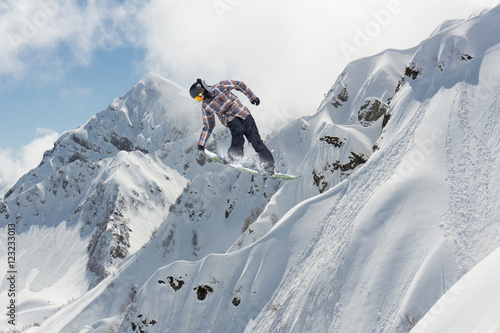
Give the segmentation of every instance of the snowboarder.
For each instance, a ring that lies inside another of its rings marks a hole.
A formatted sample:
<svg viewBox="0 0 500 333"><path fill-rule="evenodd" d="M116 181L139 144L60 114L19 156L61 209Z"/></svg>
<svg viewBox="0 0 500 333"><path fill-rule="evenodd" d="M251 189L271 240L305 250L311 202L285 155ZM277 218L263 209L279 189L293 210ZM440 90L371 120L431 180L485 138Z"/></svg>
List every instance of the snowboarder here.
<svg viewBox="0 0 500 333"><path fill-rule="evenodd" d="M190 87L190 94L193 99L202 102L202 113L204 126L198 142L198 149L203 151L208 140L215 126L215 121L214 112L218 117L220 122L230 130L232 137L231 145L228 150L228 155L231 164L243 156L244 144L244 137L246 137L259 156L263 173L267 175L274 175L274 159L272 154L263 142L261 138L253 117L250 112L230 90L234 89L241 92L247 96L252 104L257 106L261 103L259 99L242 81L226 80L222 81L215 85L209 87L203 80L199 79Z"/></svg>

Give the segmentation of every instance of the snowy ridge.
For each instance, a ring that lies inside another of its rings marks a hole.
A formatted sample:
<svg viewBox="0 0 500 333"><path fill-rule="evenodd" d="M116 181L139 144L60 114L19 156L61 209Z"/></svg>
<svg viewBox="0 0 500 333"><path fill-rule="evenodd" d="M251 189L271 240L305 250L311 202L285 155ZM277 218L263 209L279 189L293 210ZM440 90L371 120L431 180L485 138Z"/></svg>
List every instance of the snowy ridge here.
<svg viewBox="0 0 500 333"><path fill-rule="evenodd" d="M64 134L40 166L21 179L0 203L1 223L18 223L19 246L27 250L20 259L20 320L33 332L142 332L407 332L422 318L413 331L445 331L458 326L495 332L500 329L498 316L484 312L456 318L471 302L482 303L484 310L495 308L495 280L484 276L494 274L500 240L499 214L500 180L497 157L500 153L500 27L500 6L461 22L445 23L418 47L403 51L390 50L349 64L326 96L315 115L294 121L265 142L277 157L278 171L302 174L301 179L285 183L241 173L210 162L195 150L200 127L196 106L179 86L152 74L78 130ZM209 148L223 154L229 145L229 134L219 125ZM59 270L55 270L56 261L40 264L40 250L65 259ZM249 163L256 157L249 148L246 158ZM439 313L440 296L448 307ZM75 298L70 303L64 293Z"/></svg>

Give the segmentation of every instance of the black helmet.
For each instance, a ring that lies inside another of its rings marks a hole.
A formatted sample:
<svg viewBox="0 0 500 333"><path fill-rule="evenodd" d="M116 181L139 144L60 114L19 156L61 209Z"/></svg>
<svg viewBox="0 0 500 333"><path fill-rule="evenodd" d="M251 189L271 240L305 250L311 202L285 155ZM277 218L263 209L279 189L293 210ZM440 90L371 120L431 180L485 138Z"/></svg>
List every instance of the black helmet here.
<svg viewBox="0 0 500 333"><path fill-rule="evenodd" d="M192 98L195 99L204 89L204 96L208 98L212 98L213 96L213 91L211 87L207 85L205 81L200 79L196 79L198 80L191 86L190 91L189 91Z"/></svg>
<svg viewBox="0 0 500 333"><path fill-rule="evenodd" d="M191 87L189 91L191 97L194 99L201 93L203 88L201 83L198 81L191 86Z"/></svg>

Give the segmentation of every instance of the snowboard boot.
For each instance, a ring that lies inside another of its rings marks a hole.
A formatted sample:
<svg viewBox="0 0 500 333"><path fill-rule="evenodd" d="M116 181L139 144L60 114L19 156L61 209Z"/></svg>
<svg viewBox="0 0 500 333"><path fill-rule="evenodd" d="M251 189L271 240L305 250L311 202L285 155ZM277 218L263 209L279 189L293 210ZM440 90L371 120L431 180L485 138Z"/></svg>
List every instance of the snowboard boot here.
<svg viewBox="0 0 500 333"><path fill-rule="evenodd" d="M264 175L269 176L270 176L274 175L275 171L274 170L274 164L268 163L266 162L261 164L261 168Z"/></svg>

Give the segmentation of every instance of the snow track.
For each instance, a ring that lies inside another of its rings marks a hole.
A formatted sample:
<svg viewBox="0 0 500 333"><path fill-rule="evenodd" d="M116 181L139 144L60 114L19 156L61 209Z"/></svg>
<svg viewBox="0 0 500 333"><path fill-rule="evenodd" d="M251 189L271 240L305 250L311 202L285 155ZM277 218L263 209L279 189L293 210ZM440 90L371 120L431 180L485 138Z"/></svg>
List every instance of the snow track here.
<svg viewBox="0 0 500 333"><path fill-rule="evenodd" d="M499 230L491 208L491 204L495 197L490 191L498 193L495 188L490 188L492 174L498 169L497 157L499 153L498 147L495 143L499 140L500 123L498 98L500 92L496 93L491 103L481 116L480 110L473 110L469 104L470 94L474 91L474 87L465 80L457 88L457 95L456 106L450 110L449 127L457 122L459 128L448 129L447 138L447 151L446 162L450 194L449 209L443 217L443 227L448 235L452 237L457 249L457 262L460 267L460 276L470 270L477 262L481 260L494 250L492 236L497 234Z"/></svg>

